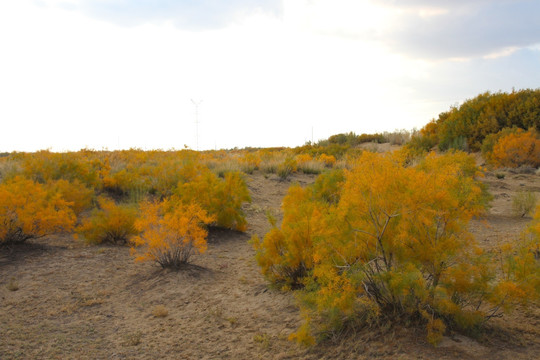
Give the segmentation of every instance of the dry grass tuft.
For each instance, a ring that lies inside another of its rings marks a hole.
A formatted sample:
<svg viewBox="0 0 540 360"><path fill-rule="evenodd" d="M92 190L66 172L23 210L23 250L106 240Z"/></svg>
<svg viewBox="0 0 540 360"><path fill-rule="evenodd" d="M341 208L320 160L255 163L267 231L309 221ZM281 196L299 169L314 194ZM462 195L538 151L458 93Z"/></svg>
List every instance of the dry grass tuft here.
<svg viewBox="0 0 540 360"><path fill-rule="evenodd" d="M10 291L15 291L19 290L19 286L17 282L14 278L11 278L9 282L6 286L6 288Z"/></svg>
<svg viewBox="0 0 540 360"><path fill-rule="evenodd" d="M158 305L154 307L152 311L152 315L157 318L163 318L168 316L168 310L162 305Z"/></svg>

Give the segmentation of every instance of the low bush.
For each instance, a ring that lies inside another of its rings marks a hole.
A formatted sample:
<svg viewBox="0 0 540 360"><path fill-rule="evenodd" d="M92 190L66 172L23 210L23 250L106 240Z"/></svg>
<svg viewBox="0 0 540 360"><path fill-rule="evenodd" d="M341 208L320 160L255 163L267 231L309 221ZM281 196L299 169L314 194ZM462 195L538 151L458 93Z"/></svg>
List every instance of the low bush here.
<svg viewBox="0 0 540 360"><path fill-rule="evenodd" d="M130 238L138 233L134 225L137 218L137 209L130 205L123 205L117 204L110 199L103 196L98 199L98 208L94 209L91 215L82 221L81 225L76 229L78 234L82 236L88 243L97 244L105 243L122 244L126 244Z"/></svg>
<svg viewBox="0 0 540 360"><path fill-rule="evenodd" d="M196 203L210 215L214 218L214 222L217 226L241 231L245 231L247 227L247 223L245 219L245 215L242 209L243 204L251 201L247 186L241 174L237 172L228 172L223 175L223 178L219 178L213 173L205 167L195 165L186 168L182 179L178 184L174 192L181 202L185 204Z"/></svg>
<svg viewBox="0 0 540 360"><path fill-rule="evenodd" d="M50 182L48 185L51 191L58 193L69 203L76 216L79 216L82 212L91 208L94 195L94 191L86 186L76 179L70 182L66 180L61 179L59 180Z"/></svg>
<svg viewBox="0 0 540 360"><path fill-rule="evenodd" d="M179 268L187 263L193 253L202 253L206 251L207 245L206 239L208 233L204 226L213 222L215 218L211 216L197 204L183 204L176 196L160 202L146 202L141 205L142 216L137 220L135 225L140 234L132 239L132 253L136 255L136 261L154 261L164 268Z"/></svg>
<svg viewBox="0 0 540 360"><path fill-rule="evenodd" d="M55 233L72 230L76 220L75 214L71 208L72 204L66 201L58 192L50 191L44 186L31 180L16 176L0 185L0 245L6 245L23 242L30 239L40 238Z"/></svg>
<svg viewBox="0 0 540 360"><path fill-rule="evenodd" d="M528 215L531 215L535 208L537 202L537 198L535 193L530 191L520 191L515 194L512 198L512 210L516 216L524 217Z"/></svg>
<svg viewBox="0 0 540 360"><path fill-rule="evenodd" d="M522 166L531 166L537 168L540 166L540 138L537 132L533 129L526 131L518 129L516 131L507 135L500 137L494 145L492 153L488 153L488 159L490 163L496 167L509 167L514 168Z"/></svg>
<svg viewBox="0 0 540 360"><path fill-rule="evenodd" d="M323 162L324 163L326 167L330 167L334 166L336 162L336 158L332 155L322 154L319 157L319 161Z"/></svg>
<svg viewBox="0 0 540 360"><path fill-rule="evenodd" d="M284 288L300 289L301 306L306 322L292 338L306 344L339 332L349 326L365 326L381 319L390 320L398 319L425 324L429 342L437 343L448 328L467 331L478 329L487 321L529 298L538 296L538 292L531 291L530 280L538 267L514 247L503 254L504 261L498 261L475 245L474 240L467 229L469 220L485 211L489 197L477 177L481 174L472 157L460 152L439 156L430 154L416 166L404 166L391 155L381 155L364 152L352 169L344 172L343 183L338 179L332 187L337 194L331 197L317 195L321 189L292 187L283 202L284 218L280 227L275 225L262 241L254 240L259 265L270 280ZM507 275L498 279L497 273L502 270ZM496 264L509 264L502 269L497 269ZM528 264L525 269L518 264Z"/></svg>
<svg viewBox="0 0 540 360"><path fill-rule="evenodd" d="M296 160L292 157L287 157L282 163L278 165L277 169L277 173L279 177L283 180L285 180L289 178L296 170L297 172L297 164Z"/></svg>

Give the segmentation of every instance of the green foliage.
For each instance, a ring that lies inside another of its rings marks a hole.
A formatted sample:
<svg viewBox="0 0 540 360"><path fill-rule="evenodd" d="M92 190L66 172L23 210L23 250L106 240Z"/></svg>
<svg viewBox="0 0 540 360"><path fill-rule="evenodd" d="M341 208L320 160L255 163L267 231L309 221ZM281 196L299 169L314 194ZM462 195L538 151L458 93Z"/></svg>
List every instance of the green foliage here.
<svg viewBox="0 0 540 360"><path fill-rule="evenodd" d="M327 140L319 143L320 144L336 144L343 145L356 146L360 144L369 142L382 143L387 142L387 140L383 134L375 133L377 134L366 134L356 135L353 131L348 133L343 133L335 135L330 136Z"/></svg>
<svg viewBox="0 0 540 360"><path fill-rule="evenodd" d="M215 224L221 227L245 231L247 227L247 223L245 219L245 215L242 209L243 204L251 201L250 195L245 182L241 175L237 172L229 172L224 174L224 178L219 178L212 172L208 168L198 164L193 163L185 166L180 172L180 180L174 192L184 204L195 203L199 205L211 216L215 218Z"/></svg>
<svg viewBox="0 0 540 360"><path fill-rule="evenodd" d="M411 137L411 139L405 146L406 150L407 148L411 154L418 155L429 152L437 143L437 139L435 138L420 134L416 134Z"/></svg>
<svg viewBox="0 0 540 360"><path fill-rule="evenodd" d="M509 93L500 92L496 93L486 92L466 101L458 107L453 107L448 111L440 114L433 127L436 133L436 140L441 150L456 149L479 151L485 138L505 128L517 127L522 129L537 128L540 115L540 89L533 90L526 89ZM435 137L430 137L432 141Z"/></svg>
<svg viewBox="0 0 540 360"><path fill-rule="evenodd" d="M325 230L325 224L323 217L323 213L317 204L312 201L312 192L311 188L305 189L298 185L294 185L289 188L288 193L283 202L284 219L279 229L272 220L273 227L261 242L256 235L252 239L257 252L256 259L262 269L263 274L271 281L285 288L298 288L303 286L303 281L313 267L313 239Z"/></svg>
<svg viewBox="0 0 540 360"><path fill-rule="evenodd" d="M336 204L340 201L341 189L345 181L345 174L343 169L336 169L323 173L322 175L318 176L315 182L312 186L314 198L327 203L332 204Z"/></svg>
<svg viewBox="0 0 540 360"><path fill-rule="evenodd" d="M112 200L105 197L99 197L98 202L99 208L94 209L90 217L84 219L81 224L77 229L77 233L83 236L88 243L97 244L105 243L126 244L131 237L138 234L134 224L137 218L138 213L136 208L130 205L118 205Z"/></svg>
<svg viewBox="0 0 540 360"><path fill-rule="evenodd" d="M519 128L515 127L510 128L503 128L498 132L487 135L483 141L481 148L482 154L487 161L491 163L491 157L493 150L499 139L511 134L515 134Z"/></svg>

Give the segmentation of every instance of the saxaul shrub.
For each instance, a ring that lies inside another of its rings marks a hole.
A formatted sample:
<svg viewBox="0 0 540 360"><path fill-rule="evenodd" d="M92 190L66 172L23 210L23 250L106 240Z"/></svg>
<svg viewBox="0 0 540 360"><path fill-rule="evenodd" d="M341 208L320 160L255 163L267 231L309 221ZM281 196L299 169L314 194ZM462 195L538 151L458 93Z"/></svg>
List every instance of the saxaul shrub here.
<svg viewBox="0 0 540 360"><path fill-rule="evenodd" d="M31 180L17 176L0 185L0 245L6 245L23 242L30 239L40 238L55 233L72 230L76 219L75 215L70 207L72 204L68 202L57 192L50 191L44 186Z"/></svg>
<svg viewBox="0 0 540 360"><path fill-rule="evenodd" d="M209 214L215 216L217 225L221 227L243 231L247 231L247 222L242 207L244 203L252 202L246 183L240 173L236 172L229 172L224 175L223 180L220 180L213 193L213 201L208 208Z"/></svg>
<svg viewBox="0 0 540 360"><path fill-rule="evenodd" d="M187 204L196 203L210 215L214 218L214 224L217 226L241 231L245 231L247 227L247 223L242 207L243 204L251 201L247 186L241 174L237 172L228 172L224 174L223 179L218 177L206 167L194 164L184 168L182 179L175 190L175 194L182 203Z"/></svg>
<svg viewBox="0 0 540 360"><path fill-rule="evenodd" d="M499 138L493 147L492 151L488 156L490 163L497 167L512 167L527 166L540 167L540 138L536 130L532 129L525 131L518 129L517 130Z"/></svg>
<svg viewBox="0 0 540 360"><path fill-rule="evenodd" d="M84 238L86 242L94 244L108 243L119 244L126 244L130 238L138 233L135 227L135 223L138 213L136 208L131 205L123 204L116 204L114 200L101 196L98 200L98 208L94 209L89 217L82 220L81 225L77 227L76 232Z"/></svg>
<svg viewBox="0 0 540 360"><path fill-rule="evenodd" d="M281 227L277 228L275 220L271 218L272 229L265 236L262 241L257 236L253 236L252 241L257 252L256 258L263 274L273 283L285 289L296 289L302 287L305 278L313 268L313 246L314 238L322 233L325 229L323 210L312 199L313 194L311 188L305 189L298 185L293 185L289 189L282 205L284 216Z"/></svg>
<svg viewBox="0 0 540 360"><path fill-rule="evenodd" d="M333 170L319 176L313 185L306 188L296 185L290 187L287 194L283 200L282 207L284 215L282 223L278 228L274 218L269 218L272 228L261 241L255 234L252 239L256 252L256 259L264 274L271 282L284 289L296 289L304 287L306 278L313 269L313 253L315 240L324 235L329 236L329 231L334 231L328 223L329 219L328 213L331 206L337 204L344 181L344 170Z"/></svg>
<svg viewBox="0 0 540 360"><path fill-rule="evenodd" d="M323 153L319 157L319 161L323 162L324 163L326 167L331 167L335 165L336 161L336 160L335 156L331 155L328 155Z"/></svg>
<svg viewBox="0 0 540 360"><path fill-rule="evenodd" d="M132 253L136 255L136 261L154 261L164 268L179 268L188 262L192 254L205 252L207 248L207 231L205 226L216 220L211 216L196 203L185 204L177 197L173 196L161 202L146 202L141 205L141 216L136 222L136 227L140 234L132 239Z"/></svg>
<svg viewBox="0 0 540 360"><path fill-rule="evenodd" d="M273 282L301 287L302 309L306 322L291 338L307 343L330 334L335 334L352 323L361 326L383 319L404 319L425 324L428 340L437 343L448 327L463 330L476 329L494 316L499 316L513 305L539 293L531 292L526 280L534 266L527 260L528 267L518 274L523 267L507 267L506 280L498 279L496 265L501 263L477 247L467 229L468 221L485 210L489 196L476 178L479 174L473 159L460 152L439 156L430 154L416 166L404 166L392 156L364 152L345 176L335 203L320 200L326 197L313 194L313 188L303 189L294 188L284 201L284 219L281 227L274 226L262 242L256 242L258 260L263 272ZM514 251L513 262L519 264L523 257Z"/></svg>
<svg viewBox="0 0 540 360"><path fill-rule="evenodd" d="M94 195L94 191L86 186L76 179L69 181L61 179L56 181L52 181L47 184L51 191L55 192L61 195L63 199L67 201L70 207L78 217L82 212L91 208Z"/></svg>
<svg viewBox="0 0 540 360"><path fill-rule="evenodd" d="M107 166L93 151L83 150L73 153L54 153L47 151L42 151L30 154L21 154L21 161L22 173L25 177L30 178L37 182L44 183L54 180L64 179L72 182L76 179L90 188L98 188L100 185L100 180Z"/></svg>

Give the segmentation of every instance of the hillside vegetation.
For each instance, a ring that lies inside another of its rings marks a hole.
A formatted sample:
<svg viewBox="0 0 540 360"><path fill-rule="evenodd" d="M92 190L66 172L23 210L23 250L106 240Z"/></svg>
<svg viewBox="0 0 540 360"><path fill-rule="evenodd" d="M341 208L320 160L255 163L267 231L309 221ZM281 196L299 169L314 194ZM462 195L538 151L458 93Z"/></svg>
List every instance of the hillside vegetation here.
<svg viewBox="0 0 540 360"><path fill-rule="evenodd" d="M526 89L508 93L500 92L494 93L486 92L464 102L460 105L451 107L449 111L439 114L438 118L431 121L421 130L422 140L417 139L418 143L428 147L437 145L440 150L444 151L452 148L463 150L479 151L484 141L489 135L498 133L502 130L509 128L516 128L527 130L532 128L537 130L540 126L540 89Z"/></svg>
<svg viewBox="0 0 540 360"><path fill-rule="evenodd" d="M0 345L0 358L43 357L108 358L107 348L126 358L157 358L168 345L167 357L210 358L251 358L252 352L264 357L320 359L335 350L337 358L350 358L361 345L368 352L380 333L385 342L400 329L415 333L407 338L408 350L385 344L388 357L418 358L416 349L428 357L456 359L469 353L448 354L435 350L451 338L465 335L484 340L479 358L489 357L491 348L506 350L505 358L522 343L512 337L509 349L488 342L500 332L523 334L524 359L540 350L540 209L537 205L540 171L540 90L525 90L509 93L484 93L444 112L421 130L374 134L343 133L295 148L251 148L214 151L146 151L142 150L14 153L0 155L0 281L2 298L0 328L6 329L5 342ZM71 331L58 333L59 323L70 323ZM118 338L119 323L125 328L124 340ZM95 338L101 342L100 349L90 347ZM309 351L289 340L312 346Z"/></svg>

